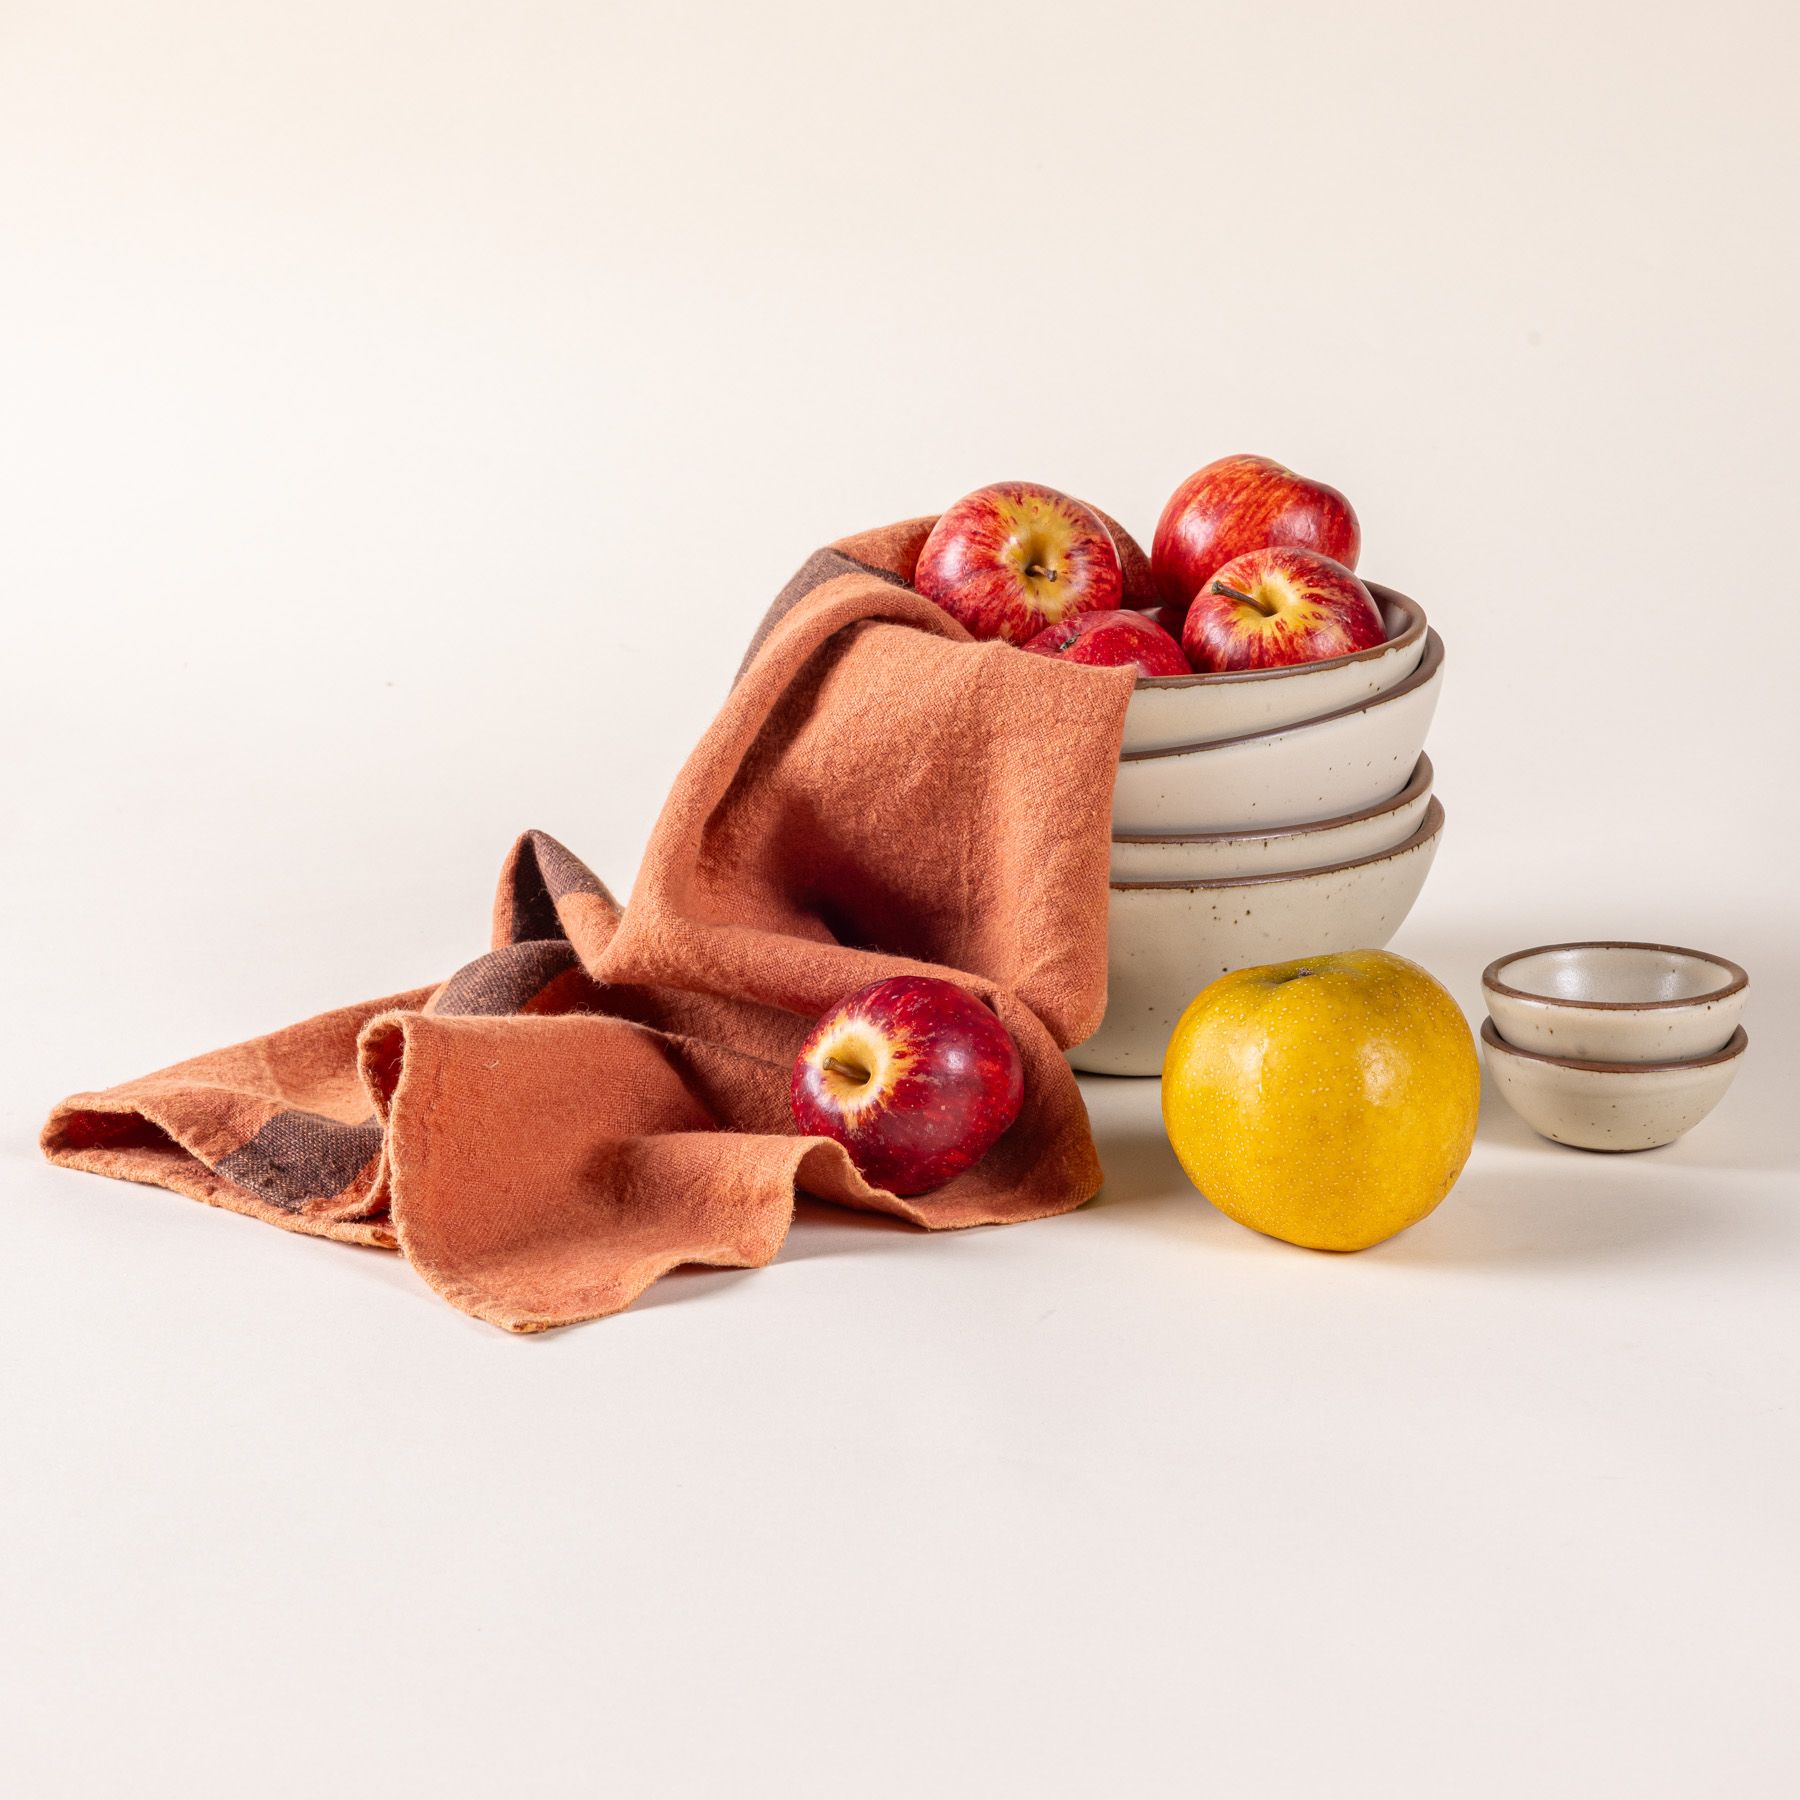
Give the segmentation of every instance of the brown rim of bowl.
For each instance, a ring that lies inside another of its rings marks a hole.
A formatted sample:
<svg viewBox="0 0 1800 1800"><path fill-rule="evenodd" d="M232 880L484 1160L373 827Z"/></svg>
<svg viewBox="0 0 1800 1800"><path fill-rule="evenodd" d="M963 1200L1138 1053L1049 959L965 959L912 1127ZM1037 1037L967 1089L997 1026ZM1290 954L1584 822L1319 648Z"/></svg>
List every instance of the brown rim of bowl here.
<svg viewBox="0 0 1800 1800"><path fill-rule="evenodd" d="M1485 1046L1522 1060L1565 1068L1573 1071L1604 1074L1640 1074L1704 1068L1735 1059L1748 1047L1746 1030L1740 1025L1722 1049L1706 1057L1631 1063L1592 1061L1548 1055L1523 1048L1504 1038L1490 1016L1482 1022L1481 1037Z"/></svg>
<svg viewBox="0 0 1800 1800"><path fill-rule="evenodd" d="M1297 837L1325 830L1344 827L1401 807L1431 789L1435 772L1428 756L1422 753L1407 784L1400 792L1388 799L1353 813L1295 825L1183 834L1112 833L1112 842L1134 845L1176 844L1198 844L1223 841L1264 840L1283 837Z"/></svg>
<svg viewBox="0 0 1800 1800"><path fill-rule="evenodd" d="M1156 890L1199 891L1248 888L1310 879L1371 865L1423 848L1441 830L1445 816L1441 802L1433 795L1418 830L1401 844L1366 856L1315 867L1289 871L1259 873L1245 876L1182 881L1178 880L1109 881L1109 890L1125 892Z"/></svg>
<svg viewBox="0 0 1800 1800"><path fill-rule="evenodd" d="M1198 744L1175 745L1152 749L1122 750L1119 755L1120 764L1181 756L1193 756L1218 751L1260 739L1279 738L1332 723L1402 699L1417 691L1440 673L1444 662L1444 644L1435 630L1429 630L1422 659L1406 679L1392 688L1367 696L1350 705L1311 718L1294 721L1288 725L1246 733Z"/></svg>
<svg viewBox="0 0 1800 1800"><path fill-rule="evenodd" d="M1508 998L1541 1005L1593 1012L1636 1012L1696 1007L1715 1003L1747 988L1749 974L1732 960L1707 952L1661 943L1618 940L1588 940L1537 946L1508 953L1494 960L1482 971L1481 987ZM1684 957L1724 970L1729 977L1725 985L1701 994L1675 999L1608 1002L1564 998L1517 988L1500 979L1499 970L1531 956L1571 950L1642 950Z"/></svg>
<svg viewBox="0 0 1800 1800"><path fill-rule="evenodd" d="M1201 685L1234 684L1292 677L1323 668L1333 668L1380 657L1390 651L1418 640L1429 624L1422 607L1410 597L1378 582L1363 581L1378 605L1396 606L1406 617L1401 630L1368 649L1332 658L1272 668L1229 671L1199 671L1181 676L1138 677L1136 689L1167 690Z"/></svg>

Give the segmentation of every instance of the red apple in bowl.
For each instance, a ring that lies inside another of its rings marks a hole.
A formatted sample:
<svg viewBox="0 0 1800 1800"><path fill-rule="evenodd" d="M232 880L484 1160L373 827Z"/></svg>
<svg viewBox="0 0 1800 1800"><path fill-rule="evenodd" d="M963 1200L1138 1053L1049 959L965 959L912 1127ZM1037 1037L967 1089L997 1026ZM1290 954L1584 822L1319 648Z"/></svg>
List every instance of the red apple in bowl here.
<svg viewBox="0 0 1800 1800"><path fill-rule="evenodd" d="M1184 609L1223 565L1248 551L1274 546L1305 548L1354 569L1361 547L1357 517L1347 498L1333 487L1300 476L1268 458L1241 454L1214 461L1186 479L1166 504L1154 534L1151 559L1160 598L1172 609Z"/></svg>
<svg viewBox="0 0 1800 1800"><path fill-rule="evenodd" d="M1150 559L1134 536L1107 512L1096 506L1090 508L1106 527L1113 540L1120 564L1122 580L1122 606L1147 611L1157 605L1159 598Z"/></svg>
<svg viewBox="0 0 1800 1800"><path fill-rule="evenodd" d="M1012 1123L1023 1101L1023 1069L1016 1045L992 1011L963 988L936 978L901 975L858 990L817 1022L796 1060L789 1093L794 1121L801 1134L828 1137L844 1145L856 1167L871 1184L903 1196L921 1194L942 1185L977 1162Z"/></svg>
<svg viewBox="0 0 1800 1800"><path fill-rule="evenodd" d="M1148 617L1179 643L1187 609L1185 605L1178 607L1155 605L1143 609Z"/></svg>
<svg viewBox="0 0 1800 1800"><path fill-rule="evenodd" d="M1343 564L1301 548L1267 548L1251 551L1223 566L1194 598L1183 627L1183 647L1197 670L1224 671L1278 667L1324 660L1371 648L1387 640L1383 618L1367 587Z"/></svg>
<svg viewBox="0 0 1800 1800"><path fill-rule="evenodd" d="M1109 666L1135 665L1142 676L1155 677L1192 674L1191 666L1179 643L1162 626L1139 611L1125 610L1088 612L1047 628L1023 646L1026 651L1082 664Z"/></svg>
<svg viewBox="0 0 1800 1800"><path fill-rule="evenodd" d="M914 576L914 588L958 619L975 637L1022 644L1048 626L1090 610L1114 610L1122 603L1123 579L1120 559L1109 530L1093 509L1053 489L1029 483L1001 483L981 489L961 499L940 517L921 550Z"/></svg>

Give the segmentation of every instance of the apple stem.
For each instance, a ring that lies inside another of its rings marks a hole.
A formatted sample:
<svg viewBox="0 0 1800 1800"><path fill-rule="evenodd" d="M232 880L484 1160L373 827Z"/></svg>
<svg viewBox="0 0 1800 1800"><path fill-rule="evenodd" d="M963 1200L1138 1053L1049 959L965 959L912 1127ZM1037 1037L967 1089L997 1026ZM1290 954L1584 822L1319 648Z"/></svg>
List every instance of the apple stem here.
<svg viewBox="0 0 1800 1800"><path fill-rule="evenodd" d="M857 1085L865 1084L870 1078L870 1071L863 1067L845 1062L835 1057L828 1056L822 1060L824 1068Z"/></svg>
<svg viewBox="0 0 1800 1800"><path fill-rule="evenodd" d="M1025 572L1028 577L1034 579L1039 579L1054 583L1058 577L1055 568L1047 568L1043 565L1034 562L1027 565Z"/></svg>
<svg viewBox="0 0 1800 1800"><path fill-rule="evenodd" d="M1222 582L1214 581L1211 590L1215 595L1232 598L1250 606L1265 617L1273 616L1275 609L1261 599L1233 588Z"/></svg>

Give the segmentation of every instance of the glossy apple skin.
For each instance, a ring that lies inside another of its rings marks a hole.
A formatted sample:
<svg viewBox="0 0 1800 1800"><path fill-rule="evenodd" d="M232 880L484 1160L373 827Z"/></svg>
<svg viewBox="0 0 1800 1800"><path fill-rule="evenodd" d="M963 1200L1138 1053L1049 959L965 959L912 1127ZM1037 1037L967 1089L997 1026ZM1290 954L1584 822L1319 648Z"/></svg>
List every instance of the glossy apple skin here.
<svg viewBox="0 0 1800 1800"><path fill-rule="evenodd" d="M991 1010L959 986L931 977L900 976L860 989L818 1021L796 1060L789 1094L795 1126L802 1134L829 1137L842 1144L866 1180L899 1196L913 1196L939 1187L977 1162L1017 1117L1023 1098L1023 1069L1016 1045ZM846 1078L843 1069L865 1072L862 1081Z"/></svg>
<svg viewBox="0 0 1800 1800"><path fill-rule="evenodd" d="M1134 536L1109 514L1095 505L1092 510L1110 532L1119 559L1122 579L1122 607L1146 612L1158 604L1159 597L1150 558Z"/></svg>
<svg viewBox="0 0 1800 1800"><path fill-rule="evenodd" d="M1104 666L1135 665L1141 676L1160 677L1193 673L1181 645L1160 625L1141 612L1123 610L1086 613L1047 628L1022 647L1027 651L1077 663Z"/></svg>
<svg viewBox="0 0 1800 1800"><path fill-rule="evenodd" d="M1251 550L1280 545L1309 549L1354 570L1361 548L1359 521L1347 498L1334 487L1298 475L1270 459L1250 454L1222 458L1191 475L1176 489L1164 509L1154 535L1151 558L1158 593L1165 605L1181 611L1224 564Z"/></svg>
<svg viewBox="0 0 1800 1800"><path fill-rule="evenodd" d="M956 617L975 637L1022 644L1049 625L1090 610L1116 609L1122 601L1123 579L1118 553L1107 527L1091 508L1052 488L1017 482L991 485L962 498L939 518L921 550L914 576L915 589Z"/></svg>
<svg viewBox="0 0 1800 1800"><path fill-rule="evenodd" d="M1387 639L1383 616L1366 586L1344 565L1306 550L1280 547L1250 551L1222 567L1194 599L1183 626L1183 647L1195 669L1216 672L1286 666L1323 660L1374 647Z"/></svg>

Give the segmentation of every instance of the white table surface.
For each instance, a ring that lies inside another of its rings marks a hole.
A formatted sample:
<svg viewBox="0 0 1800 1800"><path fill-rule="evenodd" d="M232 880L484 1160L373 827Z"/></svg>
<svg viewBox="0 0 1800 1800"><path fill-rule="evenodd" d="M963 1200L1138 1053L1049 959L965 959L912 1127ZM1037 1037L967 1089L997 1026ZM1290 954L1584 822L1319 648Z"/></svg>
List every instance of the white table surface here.
<svg viewBox="0 0 1800 1800"><path fill-rule="evenodd" d="M0 1791L33 1800L610 1792L722 1795L1782 1796L1798 1791L1800 1336L1793 521L1800 364L1793 16L1736 0L1621 37L1616 8L1175 8L869 11L315 5L282 13L80 1L11 9L0 64L0 265L0 768ZM716 704L759 609L816 543L1017 474L1059 482L1143 529L1189 467L1249 448L1337 480L1362 510L1366 571L1420 597L1449 647L1431 748L1449 818L1440 861L1400 939L1475 1012L1477 972L1498 951L1555 938L1649 937L1721 950L1752 971L1747 1064L1715 1117L1668 1151L1610 1160L1539 1142L1491 1094L1463 1181L1428 1222L1364 1256L1321 1258L1239 1230L1186 1187L1159 1133L1154 1083L1087 1082L1107 1191L1061 1220L940 1237L810 1210L771 1269L678 1274L613 1321L520 1341L454 1313L393 1257L292 1237L166 1194L48 1169L32 1144L50 1102L345 1001L441 977L483 947L491 882L518 829L551 829L623 890L663 793Z"/></svg>
<svg viewBox="0 0 1800 1800"><path fill-rule="evenodd" d="M33 1794L104 1793L145 1767L154 1793L317 1795L361 1774L397 1793L473 1793L615 1773L645 1792L1174 1794L1200 1778L1228 1793L1777 1793L1793 1768L1798 1197L1787 1107L1795 1079L1751 1017L1752 1055L1717 1115L1678 1146L1632 1158L1587 1156L1538 1141L1488 1092L1475 1156L1448 1202L1401 1239L1349 1260L1298 1251L1237 1228L1187 1188L1160 1132L1155 1082L1084 1080L1109 1182L1082 1212L1024 1227L932 1236L810 1207L769 1270L677 1273L616 1319L531 1340L509 1338L437 1302L398 1258L289 1236L163 1193L48 1169L15 1148L2 1166L8 1233L0 1330L8 1472L0 1511L13 1661L7 1739ZM1400 942L1453 974L1458 965L1423 926ZM1738 948L1758 970L1781 964L1774 936ZM9 1096L46 1080L15 1053Z"/></svg>

